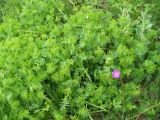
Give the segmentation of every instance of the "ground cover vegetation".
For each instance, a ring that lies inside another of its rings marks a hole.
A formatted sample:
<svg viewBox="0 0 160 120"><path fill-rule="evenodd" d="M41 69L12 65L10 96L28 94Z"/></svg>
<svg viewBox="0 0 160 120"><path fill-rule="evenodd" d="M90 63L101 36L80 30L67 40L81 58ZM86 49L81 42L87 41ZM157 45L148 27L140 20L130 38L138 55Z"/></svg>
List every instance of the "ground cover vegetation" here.
<svg viewBox="0 0 160 120"><path fill-rule="evenodd" d="M0 0L0 120L159 120L160 118L160 28L160 0Z"/></svg>

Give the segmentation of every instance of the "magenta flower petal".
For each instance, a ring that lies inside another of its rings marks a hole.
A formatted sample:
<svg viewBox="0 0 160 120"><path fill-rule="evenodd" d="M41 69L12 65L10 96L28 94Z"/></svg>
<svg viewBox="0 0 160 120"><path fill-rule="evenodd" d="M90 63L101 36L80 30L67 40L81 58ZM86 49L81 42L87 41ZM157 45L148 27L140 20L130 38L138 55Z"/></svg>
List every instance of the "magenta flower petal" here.
<svg viewBox="0 0 160 120"><path fill-rule="evenodd" d="M115 69L116 70L113 70L112 74L113 78L117 78L116 79L120 78L120 71L119 71Z"/></svg>

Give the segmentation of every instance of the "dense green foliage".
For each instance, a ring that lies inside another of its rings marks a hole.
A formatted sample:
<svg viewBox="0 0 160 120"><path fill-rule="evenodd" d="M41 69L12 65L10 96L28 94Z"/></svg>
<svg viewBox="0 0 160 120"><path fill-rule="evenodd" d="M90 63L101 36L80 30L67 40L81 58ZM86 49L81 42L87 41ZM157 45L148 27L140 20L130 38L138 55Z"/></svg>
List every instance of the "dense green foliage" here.
<svg viewBox="0 0 160 120"><path fill-rule="evenodd" d="M159 0L68 0L0 0L0 91L0 120L127 120L131 119L144 120L156 120L160 119L160 40L159 34L160 18L160 4ZM112 72L115 68L121 71L121 75L120 79L116 79L112 78Z"/></svg>

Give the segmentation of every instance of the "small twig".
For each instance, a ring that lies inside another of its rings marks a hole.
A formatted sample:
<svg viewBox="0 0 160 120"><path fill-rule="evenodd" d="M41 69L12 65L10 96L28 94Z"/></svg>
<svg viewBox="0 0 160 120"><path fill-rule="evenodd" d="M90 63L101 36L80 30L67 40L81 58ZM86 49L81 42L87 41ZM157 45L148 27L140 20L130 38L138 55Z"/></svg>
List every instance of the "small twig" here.
<svg viewBox="0 0 160 120"><path fill-rule="evenodd" d="M33 31L24 30L20 30L20 32L32 33L39 34L41 33Z"/></svg>
<svg viewBox="0 0 160 120"><path fill-rule="evenodd" d="M94 120L93 119L89 113L88 114L88 115L90 119L90 120ZM87 106L87 102L85 108L86 106L86 110L88 107Z"/></svg>
<svg viewBox="0 0 160 120"><path fill-rule="evenodd" d="M90 76L86 70L85 69L85 73L88 78L92 84L91 76L90 78Z"/></svg>
<svg viewBox="0 0 160 120"><path fill-rule="evenodd" d="M130 120L134 118L138 117L142 114L149 110L150 109L151 109L160 105L160 103L157 104L146 109L140 113L128 119L129 120Z"/></svg>
<svg viewBox="0 0 160 120"><path fill-rule="evenodd" d="M89 103L88 102L86 103L92 106L96 107L106 112L108 111L106 109L101 107L91 103Z"/></svg>
<svg viewBox="0 0 160 120"><path fill-rule="evenodd" d="M72 4L75 8L75 5L73 1L71 0L67 0Z"/></svg>
<svg viewBox="0 0 160 120"><path fill-rule="evenodd" d="M105 112L105 110L97 110L99 111L93 111L89 113L94 113Z"/></svg>
<svg viewBox="0 0 160 120"><path fill-rule="evenodd" d="M90 119L90 120L94 120L93 119L89 113L88 115Z"/></svg>
<svg viewBox="0 0 160 120"><path fill-rule="evenodd" d="M54 1L56 0L53 0L54 3L56 7L61 14L66 17L67 21L68 19L68 18L62 11L58 6L56 2Z"/></svg>
<svg viewBox="0 0 160 120"><path fill-rule="evenodd" d="M136 120L140 119L139 118L139 116L137 116Z"/></svg>

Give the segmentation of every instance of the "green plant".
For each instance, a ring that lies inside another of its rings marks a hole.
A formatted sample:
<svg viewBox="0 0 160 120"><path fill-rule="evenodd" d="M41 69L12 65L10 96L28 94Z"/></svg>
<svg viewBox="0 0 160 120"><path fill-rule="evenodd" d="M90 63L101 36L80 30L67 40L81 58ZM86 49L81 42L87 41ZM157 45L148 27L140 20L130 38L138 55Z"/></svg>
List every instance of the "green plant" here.
<svg viewBox="0 0 160 120"><path fill-rule="evenodd" d="M7 0L4 4L1 10L3 14L0 26L0 104L0 119L7 120L68 120L84 120L93 119L97 120L128 119L140 118L149 119L158 119L160 97L159 93L160 64L160 43L157 38L159 32L151 18L151 14L156 9L151 9L153 5L150 3L146 4L142 1L137 5L138 0L134 1L102 0L98 1L82 0L33 0L27 0L23 1L19 0ZM117 68L121 73L120 79L116 79L112 78L112 71Z"/></svg>

